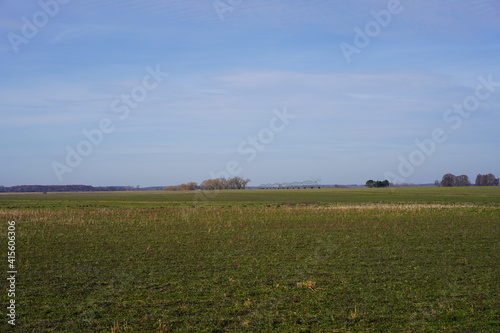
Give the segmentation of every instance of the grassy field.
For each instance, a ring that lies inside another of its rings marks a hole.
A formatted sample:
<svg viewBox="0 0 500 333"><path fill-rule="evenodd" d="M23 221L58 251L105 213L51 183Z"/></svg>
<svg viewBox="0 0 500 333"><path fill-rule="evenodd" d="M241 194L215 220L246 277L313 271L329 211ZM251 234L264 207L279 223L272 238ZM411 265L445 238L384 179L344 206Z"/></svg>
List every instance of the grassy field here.
<svg viewBox="0 0 500 333"><path fill-rule="evenodd" d="M16 220L17 315L15 332L500 332L500 187L488 188L460 188L267 190L223 191L209 199L191 192L153 192L0 194L0 238L7 249L7 221ZM3 309L7 306L7 284L4 279ZM5 316L0 326L2 332L10 329ZM1 257L7 272L6 249Z"/></svg>

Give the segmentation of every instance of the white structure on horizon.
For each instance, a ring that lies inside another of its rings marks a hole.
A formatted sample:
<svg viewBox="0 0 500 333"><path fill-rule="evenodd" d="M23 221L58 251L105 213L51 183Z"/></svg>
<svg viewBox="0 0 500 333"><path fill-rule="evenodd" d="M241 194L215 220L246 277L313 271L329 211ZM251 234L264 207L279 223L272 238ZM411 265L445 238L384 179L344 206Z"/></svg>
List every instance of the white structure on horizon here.
<svg viewBox="0 0 500 333"><path fill-rule="evenodd" d="M298 188L296 189L303 188L321 188L321 185L319 185L317 180L306 180L308 181L300 182L291 182L277 183L273 183L263 184L259 186L259 188L264 189L291 189Z"/></svg>

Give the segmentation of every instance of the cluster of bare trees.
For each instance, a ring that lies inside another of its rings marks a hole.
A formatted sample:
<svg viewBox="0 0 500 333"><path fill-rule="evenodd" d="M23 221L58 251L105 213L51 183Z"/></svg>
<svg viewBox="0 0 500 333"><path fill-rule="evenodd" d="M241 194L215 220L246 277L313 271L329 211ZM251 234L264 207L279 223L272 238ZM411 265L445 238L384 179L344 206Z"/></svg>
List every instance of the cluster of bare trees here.
<svg viewBox="0 0 500 333"><path fill-rule="evenodd" d="M235 177L228 179L224 178L210 179L206 180L201 183L201 188L204 190L212 190L233 189L245 189L247 184L251 181L248 179L244 179L240 177Z"/></svg>
<svg viewBox="0 0 500 333"><path fill-rule="evenodd" d="M456 176L450 173L443 176L441 181L436 180L435 183L436 186L451 187L470 186L471 183L467 175ZM484 175L478 174L476 178L475 185L478 186L498 186L500 181L494 175L490 173Z"/></svg>
<svg viewBox="0 0 500 333"><path fill-rule="evenodd" d="M495 177L493 174L489 173L490 174L482 174L484 175L479 174L477 175L475 183L476 186L499 186L500 182L500 179Z"/></svg>
<svg viewBox="0 0 500 333"><path fill-rule="evenodd" d="M441 182L436 181L435 184L438 186L449 187L453 187L470 186L471 184L469 179L467 175L462 175L456 176L450 173L443 175Z"/></svg>
<svg viewBox="0 0 500 333"><path fill-rule="evenodd" d="M235 177L228 179L224 178L210 179L204 181L199 185L195 182L191 182L174 186L169 186L164 188L164 190L171 191L189 191L201 189L202 190L211 190L234 189L245 189L247 184L251 181L248 179L244 179L240 177Z"/></svg>

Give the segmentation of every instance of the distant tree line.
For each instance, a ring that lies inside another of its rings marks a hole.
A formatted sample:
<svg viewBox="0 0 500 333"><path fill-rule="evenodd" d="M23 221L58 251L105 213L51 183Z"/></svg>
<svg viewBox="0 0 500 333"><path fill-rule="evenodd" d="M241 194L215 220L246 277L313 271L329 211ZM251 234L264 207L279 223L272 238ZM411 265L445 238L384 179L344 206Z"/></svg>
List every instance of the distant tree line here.
<svg viewBox="0 0 500 333"><path fill-rule="evenodd" d="M212 190L235 189L245 189L247 185L250 181L249 179L244 179L240 177L234 177L229 179L224 178L220 178L204 180L199 186L196 182L191 182L174 186L168 186L164 188L164 190L171 191L187 191L200 189L203 190Z"/></svg>
<svg viewBox="0 0 500 333"><path fill-rule="evenodd" d="M371 188L380 188L389 187L390 185L389 181L388 180L380 181L368 180L365 185L366 187Z"/></svg>
<svg viewBox="0 0 500 333"><path fill-rule="evenodd" d="M192 191L200 188L196 182L190 182L188 183L184 183L179 185L173 186L168 186L164 188L164 190L171 191Z"/></svg>
<svg viewBox="0 0 500 333"><path fill-rule="evenodd" d="M15 192L19 193L24 192L78 192L101 191L119 191L128 190L128 187L96 187L88 185L21 185L17 186L8 187L0 186L0 192Z"/></svg>
<svg viewBox="0 0 500 333"><path fill-rule="evenodd" d="M450 173L443 176L441 181L436 180L435 183L436 186L449 187L456 187L471 186L471 183L467 175L462 175L456 176ZM484 175L478 174L475 181L475 186L499 186L500 180L493 175L494 174L489 173Z"/></svg>

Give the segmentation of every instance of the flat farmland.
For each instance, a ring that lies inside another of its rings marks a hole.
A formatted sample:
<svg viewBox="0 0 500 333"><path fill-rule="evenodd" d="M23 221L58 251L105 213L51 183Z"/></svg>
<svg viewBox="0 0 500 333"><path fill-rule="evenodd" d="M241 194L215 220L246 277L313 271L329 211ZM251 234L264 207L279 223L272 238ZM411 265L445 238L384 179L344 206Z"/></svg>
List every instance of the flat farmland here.
<svg viewBox="0 0 500 333"><path fill-rule="evenodd" d="M7 221L16 221L16 332L500 332L500 187L469 187L462 188L328 189L288 190L250 190L211 192L151 192L12 194L0 194L1 240L7 249ZM1 252L4 271L8 271L6 250ZM4 279L4 307L7 308L7 283ZM0 331L10 329L5 316Z"/></svg>

